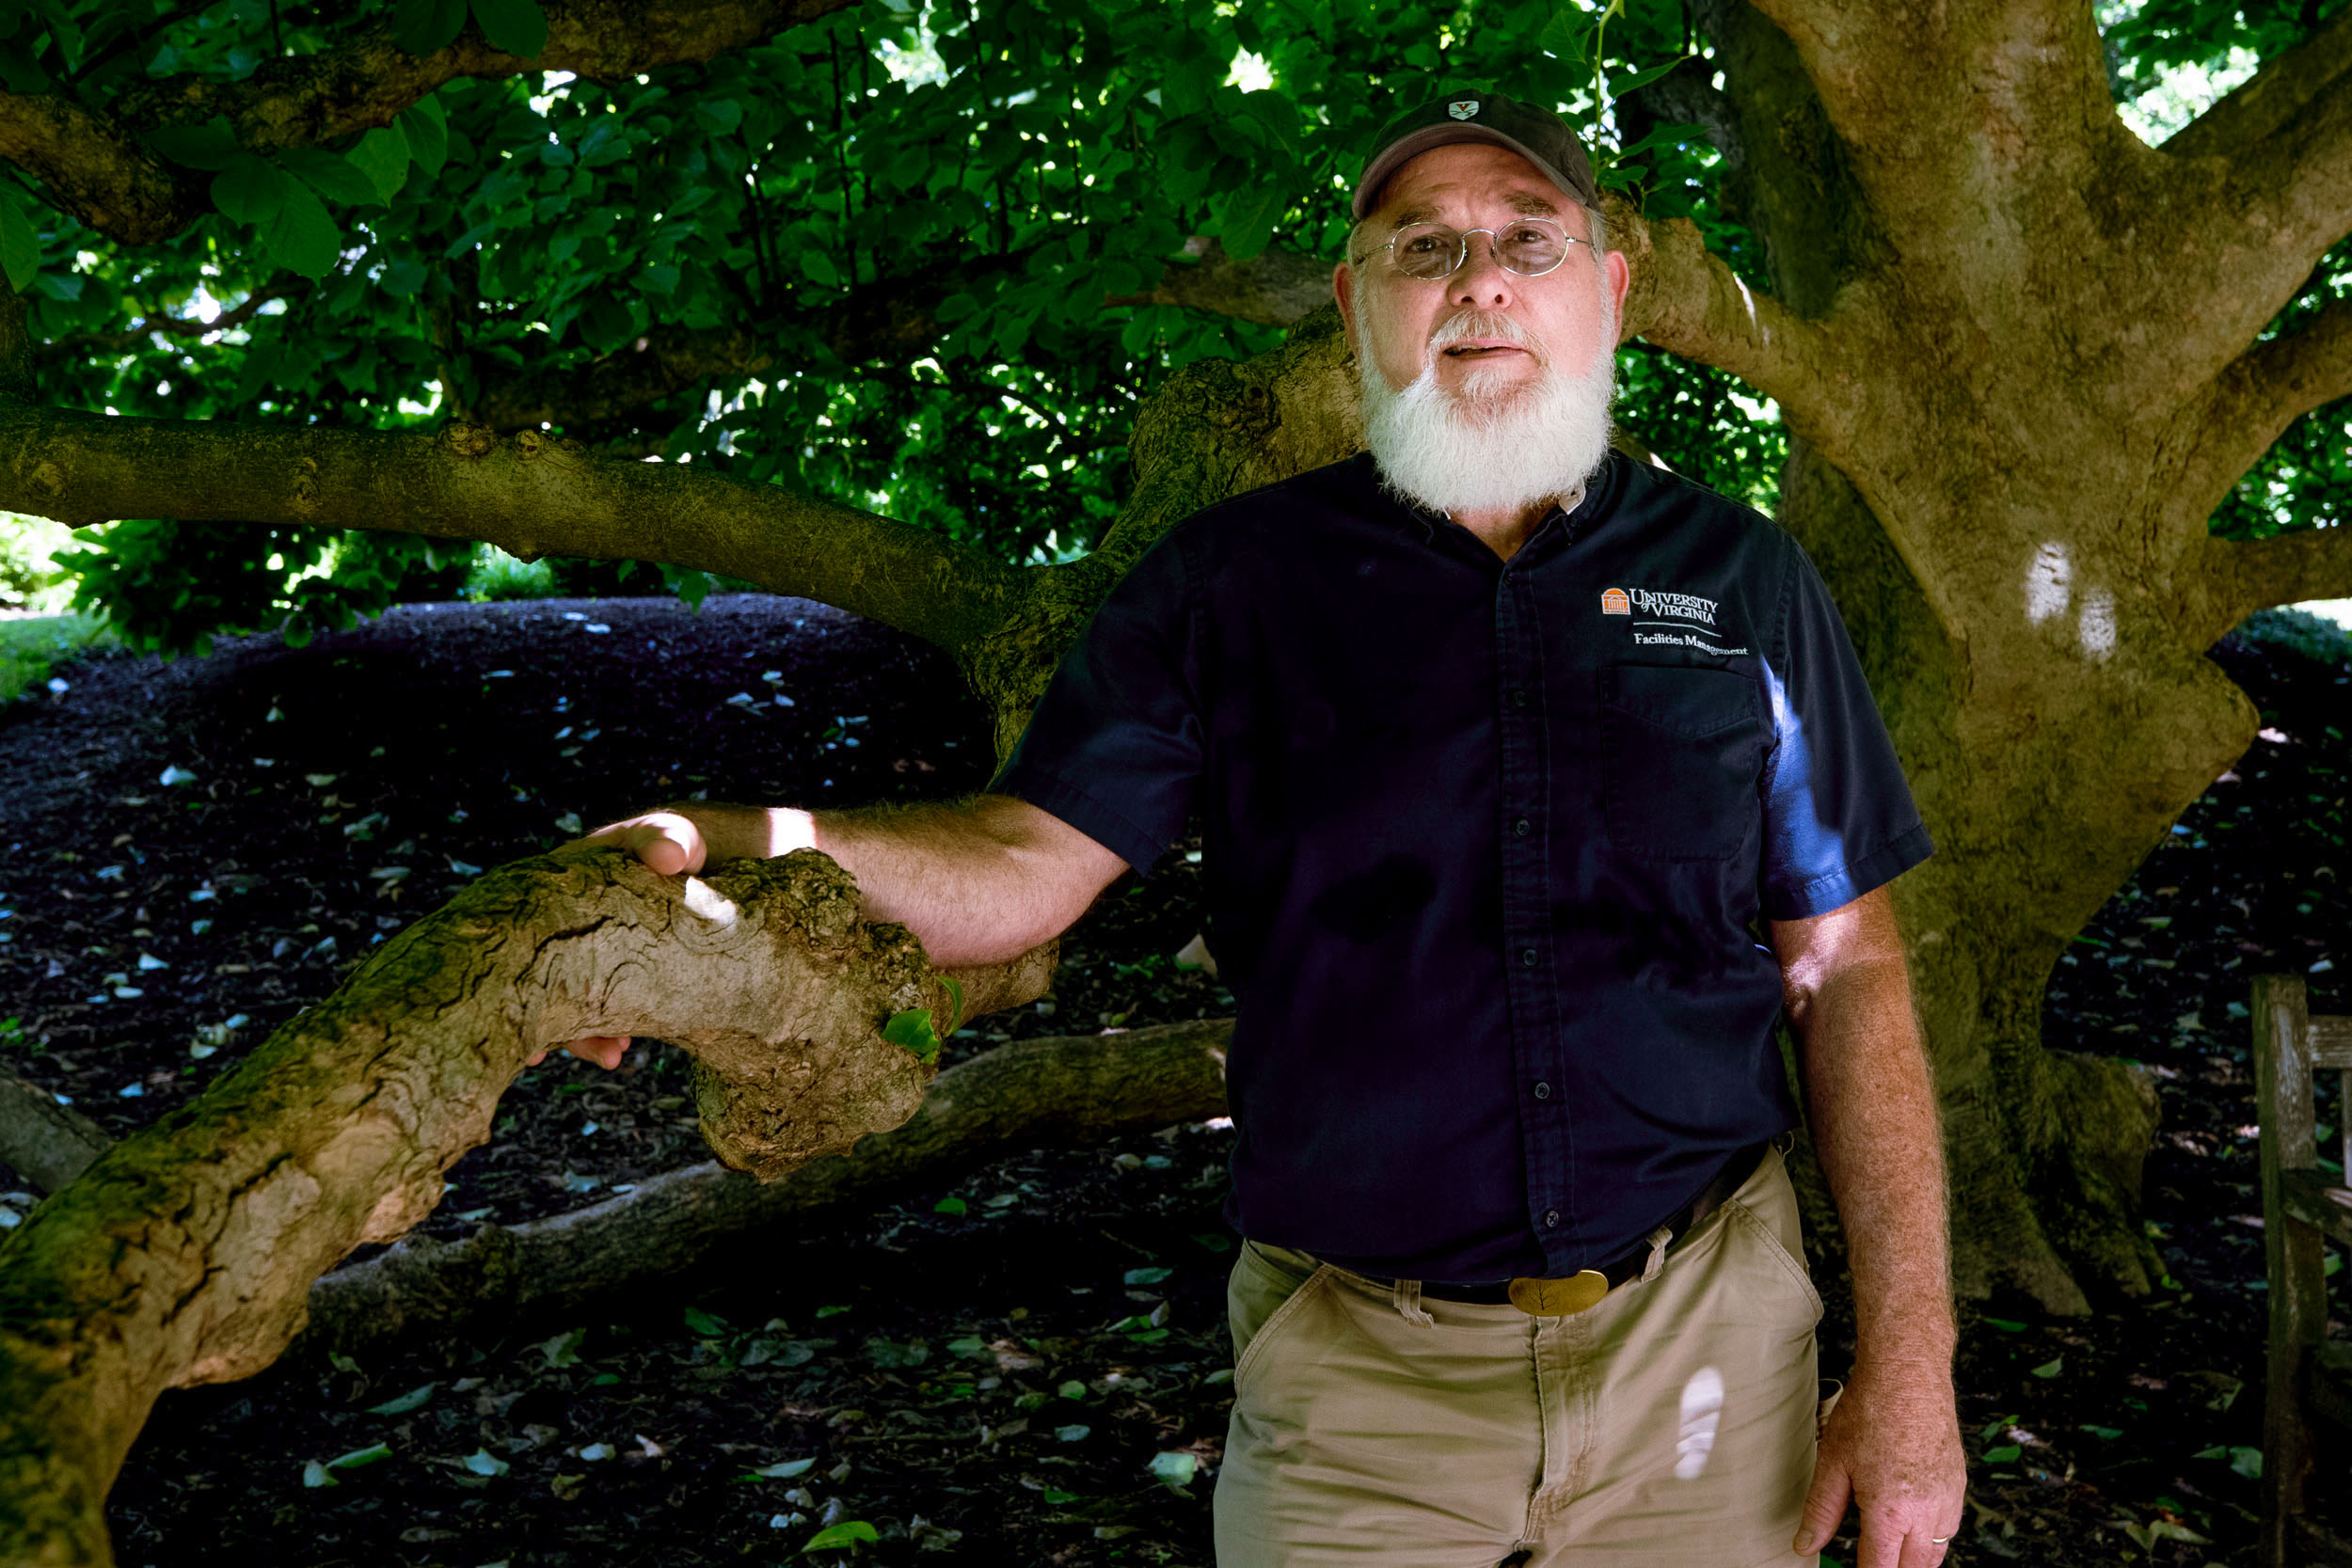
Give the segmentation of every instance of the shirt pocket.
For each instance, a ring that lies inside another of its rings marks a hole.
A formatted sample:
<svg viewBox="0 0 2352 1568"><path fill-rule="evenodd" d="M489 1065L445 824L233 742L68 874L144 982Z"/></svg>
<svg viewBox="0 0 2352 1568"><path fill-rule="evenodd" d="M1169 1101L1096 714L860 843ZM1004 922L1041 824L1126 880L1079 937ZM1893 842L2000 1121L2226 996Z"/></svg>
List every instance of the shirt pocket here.
<svg viewBox="0 0 2352 1568"><path fill-rule="evenodd" d="M1738 673L1701 666L1615 665L1600 670L1605 812L1611 845L1647 859L1716 862L1730 858L1745 844L1760 815L1757 789L1764 747L1758 691L1754 682Z"/></svg>

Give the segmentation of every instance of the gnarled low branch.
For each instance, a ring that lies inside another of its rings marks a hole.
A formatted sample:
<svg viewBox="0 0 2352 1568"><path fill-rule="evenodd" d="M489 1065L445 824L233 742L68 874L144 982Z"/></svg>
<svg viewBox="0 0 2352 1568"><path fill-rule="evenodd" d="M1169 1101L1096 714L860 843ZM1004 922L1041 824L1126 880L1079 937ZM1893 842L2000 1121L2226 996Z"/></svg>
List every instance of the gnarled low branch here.
<svg viewBox="0 0 2352 1568"><path fill-rule="evenodd" d="M1038 1146L1063 1148L1224 1113L1223 1061L1232 1021L1217 1019L1102 1035L1043 1038L1006 1045L941 1073L912 1120L765 1185L707 1163L645 1180L631 1193L565 1215L512 1227L486 1226L460 1242L405 1241L375 1259L326 1275L310 1291L310 1324L297 1350L347 1352L402 1335L545 1319L647 1280L689 1270L743 1234L850 1212L921 1186L936 1184L1009 1152Z"/></svg>
<svg viewBox="0 0 2352 1568"><path fill-rule="evenodd" d="M453 425L436 435L117 418L0 402L0 507L85 525L125 516L298 524L484 539L525 559L549 554L602 559L657 559L749 579L776 592L806 596L879 620L957 654L999 625L1022 582L1021 569L943 535L771 485L750 483L693 465L644 464L596 456L531 430L502 439L483 426Z"/></svg>
<svg viewBox="0 0 2352 1568"><path fill-rule="evenodd" d="M439 1202L446 1167L488 1136L498 1100L532 1053L587 1034L637 1034L670 1038L694 1053L697 1108L721 1160L772 1177L910 1117L933 1070L880 1032L894 1012L920 1008L952 1030L951 990L903 927L862 923L849 877L819 853L729 863L704 879L664 879L615 851L576 851L501 867L387 944L328 1000L294 1019L190 1106L118 1145L0 1245L0 1560L24 1564L106 1563L103 1495L163 1388L247 1376L275 1360L302 1325L309 1285L357 1244L394 1240ZM1047 948L1003 965L960 972L965 1006L981 1012L1039 995L1051 970Z"/></svg>
<svg viewBox="0 0 2352 1568"><path fill-rule="evenodd" d="M0 1162L9 1165L43 1193L56 1191L76 1178L109 1147L111 1140L95 1123L58 1101L56 1095L5 1069L0 1069Z"/></svg>
<svg viewBox="0 0 2352 1568"><path fill-rule="evenodd" d="M154 244L179 233L212 207L208 176L164 161L140 137L157 126L228 117L244 147L264 154L326 141L390 123L402 110L459 77L501 78L527 71L564 71L607 81L671 64L709 59L842 8L850 0L693 0L649 6L639 0L546 0L548 43L532 61L495 49L470 23L451 45L424 57L407 55L382 24L370 27L347 43L315 55L267 62L243 81L226 83L185 72L130 88L103 116L65 93L0 94L0 155L40 179L58 207L123 244Z"/></svg>

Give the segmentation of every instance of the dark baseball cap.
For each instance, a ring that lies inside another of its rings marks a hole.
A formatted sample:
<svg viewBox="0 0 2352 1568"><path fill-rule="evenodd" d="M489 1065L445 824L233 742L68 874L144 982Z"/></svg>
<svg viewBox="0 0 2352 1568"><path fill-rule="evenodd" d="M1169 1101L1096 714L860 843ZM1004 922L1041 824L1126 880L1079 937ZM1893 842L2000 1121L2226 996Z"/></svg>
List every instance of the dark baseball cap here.
<svg viewBox="0 0 2352 1568"><path fill-rule="evenodd" d="M1359 221L1367 215L1386 180L1411 158L1443 145L1482 142L1501 146L1527 159L1557 187L1585 206L1597 208L1600 203L1587 152L1573 130L1553 112L1496 94L1469 90L1426 103L1391 121L1381 132L1355 187L1351 211Z"/></svg>

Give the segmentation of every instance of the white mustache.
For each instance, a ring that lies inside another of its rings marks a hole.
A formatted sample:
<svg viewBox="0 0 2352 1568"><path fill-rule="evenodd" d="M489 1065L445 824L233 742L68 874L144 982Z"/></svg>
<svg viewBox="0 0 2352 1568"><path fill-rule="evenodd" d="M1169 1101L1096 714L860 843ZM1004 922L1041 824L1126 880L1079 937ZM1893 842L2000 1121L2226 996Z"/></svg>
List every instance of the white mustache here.
<svg viewBox="0 0 2352 1568"><path fill-rule="evenodd" d="M1434 358L1452 344L1471 338L1502 339L1534 355L1540 365L1549 365L1549 356L1540 341L1511 317L1501 313L1473 309L1459 314L1439 325L1430 336L1425 352L1427 362L1434 363Z"/></svg>

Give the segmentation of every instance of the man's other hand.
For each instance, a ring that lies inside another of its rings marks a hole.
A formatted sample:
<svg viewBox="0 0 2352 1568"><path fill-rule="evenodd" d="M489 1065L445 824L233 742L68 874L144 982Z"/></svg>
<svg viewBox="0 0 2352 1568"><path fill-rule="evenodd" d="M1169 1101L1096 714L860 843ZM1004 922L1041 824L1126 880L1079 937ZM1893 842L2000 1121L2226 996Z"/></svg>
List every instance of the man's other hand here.
<svg viewBox="0 0 2352 1568"><path fill-rule="evenodd" d="M589 1037L566 1042L563 1049L569 1053L611 1070L620 1066L631 1043L630 1037ZM527 1066L537 1066L545 1060L548 1053L542 1050L527 1059Z"/></svg>
<svg viewBox="0 0 2352 1568"><path fill-rule="evenodd" d="M1793 1546L1800 1556L1811 1557L1827 1546L1851 1500L1861 1517L1856 1568L1937 1568L1962 1525L1966 1477L1950 1378L1942 1369L1894 1370L1883 1375L1858 1364L1853 1381L1833 1409L1820 1443L1815 1476Z"/></svg>
<svg viewBox="0 0 2352 1568"><path fill-rule="evenodd" d="M698 872L706 863L707 847L702 834L691 819L675 812L652 812L606 825L574 842L579 845L617 847L634 854L652 870L664 875ZM620 1066L632 1041L629 1037L589 1037L566 1042L563 1050L612 1071ZM528 1058L528 1066L538 1066L549 1053L542 1051Z"/></svg>

